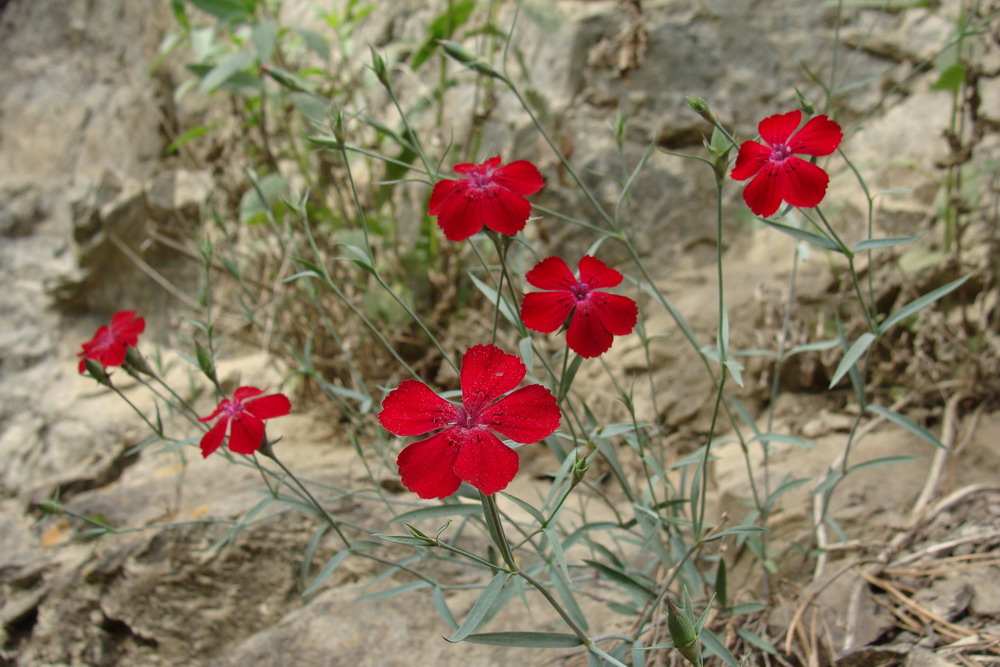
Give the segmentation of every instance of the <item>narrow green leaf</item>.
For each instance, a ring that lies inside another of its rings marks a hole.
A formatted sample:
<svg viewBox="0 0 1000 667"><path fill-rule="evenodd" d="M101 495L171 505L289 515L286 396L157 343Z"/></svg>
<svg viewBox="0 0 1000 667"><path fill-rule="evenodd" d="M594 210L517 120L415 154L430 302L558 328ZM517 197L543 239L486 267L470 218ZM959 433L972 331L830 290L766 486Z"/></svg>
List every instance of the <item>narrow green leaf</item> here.
<svg viewBox="0 0 1000 667"><path fill-rule="evenodd" d="M375 600L392 598L412 591L417 590L431 586L429 582L422 580L416 580L400 586L361 596L357 600Z"/></svg>
<svg viewBox="0 0 1000 667"><path fill-rule="evenodd" d="M532 373L534 358L533 360L532 342L530 337L524 337L519 342L519 351L520 357L526 368L527 373Z"/></svg>
<svg viewBox="0 0 1000 667"><path fill-rule="evenodd" d="M966 70L964 66L961 62L956 62L942 71L937 81L930 87L934 90L947 90L956 94L966 79Z"/></svg>
<svg viewBox="0 0 1000 667"><path fill-rule="evenodd" d="M379 533L375 533L374 536L379 538L388 542L412 546L429 546L433 543L427 538L422 538L411 536L396 536Z"/></svg>
<svg viewBox="0 0 1000 667"><path fill-rule="evenodd" d="M496 290L486 284L470 272L469 275L472 281L475 285L483 294L486 298L494 307L497 305L498 297ZM499 305L501 313L508 322L517 327L519 317L505 298L501 298Z"/></svg>
<svg viewBox="0 0 1000 667"><path fill-rule="evenodd" d="M457 631L448 641L454 643L463 641L477 629L490 610L510 576L510 573L502 572L494 576L470 610L465 620Z"/></svg>
<svg viewBox="0 0 1000 667"><path fill-rule="evenodd" d="M898 413L877 405L868 405L867 410L881 416L890 421L900 426L933 445L946 451L950 450L936 437L926 429Z"/></svg>
<svg viewBox="0 0 1000 667"><path fill-rule="evenodd" d="M737 628L736 633L751 645L769 654L774 655L778 655L776 648L771 644L757 635L743 628Z"/></svg>
<svg viewBox="0 0 1000 667"><path fill-rule="evenodd" d="M752 602L748 603L744 603L735 605L728 610L730 614L734 616L738 615L742 615L759 612L767 608L765 604L760 602Z"/></svg>
<svg viewBox="0 0 1000 667"><path fill-rule="evenodd" d="M210 14L223 21L230 21L245 20L249 18L251 14L246 5L238 0L189 0L195 7L205 12Z"/></svg>
<svg viewBox="0 0 1000 667"><path fill-rule="evenodd" d="M813 445L797 437L785 434L775 433L761 433L749 439L748 443L759 441L778 442L788 444L806 449L815 449Z"/></svg>
<svg viewBox="0 0 1000 667"><path fill-rule="evenodd" d="M302 592L301 596L305 597L309 595L319 587L351 553L350 551L345 549L337 553L332 557L328 561L306 589Z"/></svg>
<svg viewBox="0 0 1000 667"><path fill-rule="evenodd" d="M439 613L445 621L454 631L458 630L459 626L448 606L442 590L439 586L435 586L432 592L432 601Z"/></svg>
<svg viewBox="0 0 1000 667"><path fill-rule="evenodd" d="M743 535L753 533L760 533L767 532L766 529L756 526L736 526L712 535L703 539L703 542L707 543L718 540L730 535Z"/></svg>
<svg viewBox="0 0 1000 667"><path fill-rule="evenodd" d="M493 633L484 633L472 634L465 639L466 642L482 644L535 648L569 648L582 645L580 638L573 634L541 632L497 632Z"/></svg>
<svg viewBox="0 0 1000 667"><path fill-rule="evenodd" d="M720 558L716 573L715 584L715 593L719 601L720 606L724 609L728 607L727 572L725 558Z"/></svg>
<svg viewBox="0 0 1000 667"><path fill-rule="evenodd" d="M828 387L833 388L845 374L853 368L855 364L877 337L870 332L864 332L851 346L838 366Z"/></svg>
<svg viewBox="0 0 1000 667"><path fill-rule="evenodd" d="M705 649L706 654L711 654L718 657L724 662L731 667L740 667L739 663L729 650L725 646L723 642L711 631L704 627L699 637Z"/></svg>
<svg viewBox="0 0 1000 667"><path fill-rule="evenodd" d="M303 554L303 558L300 567L300 586L304 589L307 585L307 578L312 565L312 561L321 539L328 528L328 524L323 523L318 526L308 544Z"/></svg>
<svg viewBox="0 0 1000 667"><path fill-rule="evenodd" d="M573 594L569 581L559 567L550 566L549 571L552 584L560 598L563 602L565 610L570 616L585 632L589 631L589 625Z"/></svg>
<svg viewBox="0 0 1000 667"><path fill-rule="evenodd" d="M874 239L867 239L856 244L852 249L854 252L859 253L865 251L902 245L913 242L920 239L924 235L916 235L907 237L897 237Z"/></svg>
<svg viewBox="0 0 1000 667"><path fill-rule="evenodd" d="M268 64L271 60L274 52L277 36L277 25L272 21L263 21L252 26L251 36L257 55L258 61L263 64Z"/></svg>
<svg viewBox="0 0 1000 667"><path fill-rule="evenodd" d="M390 523L402 522L406 522L423 519L456 516L470 516L482 514L482 507L477 504L444 504L435 506L421 508L403 513L391 519Z"/></svg>
<svg viewBox="0 0 1000 667"><path fill-rule="evenodd" d="M516 497L506 492L501 492L502 495L516 504L523 510L529 514L532 518L540 524L545 522L544 516L535 508L527 502Z"/></svg>
<svg viewBox="0 0 1000 667"><path fill-rule="evenodd" d="M805 344L794 347L784 353L783 359L787 359L797 354L812 351L822 351L838 347L841 343L840 339L828 339L828 340Z"/></svg>
<svg viewBox="0 0 1000 667"><path fill-rule="evenodd" d="M599 572L604 577L618 584L631 593L644 600L655 594L652 590L631 576L620 570L611 567L602 563L584 559L585 563Z"/></svg>
<svg viewBox="0 0 1000 667"><path fill-rule="evenodd" d="M955 290L971 278L972 274L968 274L960 279L953 281L918 298L902 307L899 311L890 316L880 325L879 330L880 334L884 334L893 326L897 323L944 296Z"/></svg>
<svg viewBox="0 0 1000 667"><path fill-rule="evenodd" d="M910 462L921 460L921 457L911 456L894 456L890 457L884 457L863 462L850 467L845 474L849 474L855 471L870 467Z"/></svg>
<svg viewBox="0 0 1000 667"><path fill-rule="evenodd" d="M233 76L251 66L257 58L253 53L242 51L230 55L224 58L205 75L199 86L199 91L203 94L214 91Z"/></svg>
<svg viewBox="0 0 1000 667"><path fill-rule="evenodd" d="M837 252L842 252L841 248L832 240L826 237L794 227L762 219L765 224L793 237L819 247Z"/></svg>
<svg viewBox="0 0 1000 667"><path fill-rule="evenodd" d="M325 61L329 62L330 58L329 48L326 39L317 33L308 29L298 28L296 30L302 38L307 48L311 50L321 57Z"/></svg>

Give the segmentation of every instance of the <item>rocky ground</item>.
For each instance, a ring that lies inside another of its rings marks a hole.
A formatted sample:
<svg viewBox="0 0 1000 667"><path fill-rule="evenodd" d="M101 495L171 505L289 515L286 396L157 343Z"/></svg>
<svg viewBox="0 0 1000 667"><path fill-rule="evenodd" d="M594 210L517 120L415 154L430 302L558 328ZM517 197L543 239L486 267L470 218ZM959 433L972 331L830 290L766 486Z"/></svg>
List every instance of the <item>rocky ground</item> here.
<svg viewBox="0 0 1000 667"><path fill-rule="evenodd" d="M301 598L299 563L316 525L310 517L265 511L227 540L235 524L261 500L259 477L250 469L188 451L136 450L148 433L126 404L75 372L78 346L124 302L142 303L149 325L144 342L159 347L176 378L184 378L172 330L191 307L200 272L197 257L170 239L193 240L200 229L202 205L224 182L211 161L162 156L178 121L206 111L174 108L175 71L154 67L160 42L173 23L167 3L0 1L0 278L3 325L0 335L0 664L203 665L383 665L488 664L538 660L538 652L444 643L445 628L423 591L390 600L357 599L385 587L370 564L351 560L314 596ZM842 487L833 513L853 537L803 573L793 549L786 550L766 634L788 655L812 654L820 664L971 664L972 656L996 656L1000 631L1000 561L993 553L1000 540L1000 415L995 394L997 367L982 353L985 374L942 371L938 359L969 361L958 337L927 348L932 361L891 368L912 383L918 370L933 392L901 390L888 397L912 408L954 451L947 459L906 431L881 423L862 439L863 459L917 454L920 460L856 474ZM639 154L650 139L672 152L698 146L704 126L684 105L684 95L700 95L745 135L776 106L792 108L801 72L785 65L824 51L833 38L833 11L798 2L728 3L643 3L587 2L526 3L525 41L537 45L533 85L550 93L549 107L565 151L591 174L614 170L616 149L604 127L616 109L631 117L628 150ZM850 76L864 84L842 99L843 115L856 118L886 99L844 144L873 189L908 189L908 197L887 197L879 203L883 235L941 234L936 218L940 164L951 158L949 93L932 87L938 73L922 65L949 39L953 26L944 7L899 11L852 10L840 37L853 47ZM634 189L641 247L663 255L657 279L698 331L712 332L715 316L701 307L714 299L714 225L705 222L713 195L710 180L683 161L657 158ZM995 21L978 77L980 133L973 148L983 215L968 231L961 267L977 272L965 316L979 322L984 344L996 358L997 164L1000 159L1000 61ZM837 359L821 357L791 371L774 430L799 434L816 444L815 450L778 449L771 474L822 475L842 448L853 417L842 396L819 393ZM734 278L728 298L734 321L752 322L738 346L772 345L790 266L790 241L733 219L727 269ZM274 423L289 467L306 467L316 480L346 488L364 478L364 469L327 414L319 409ZM658 402L682 441L704 434L708 386L682 344L667 338L652 359ZM551 181L542 203L574 206L573 194L518 119L489 126L494 143L533 153ZM713 481L719 510L736 512L748 495L742 459L721 446ZM810 521L814 502L808 485L787 496L773 520L775 541L789 545ZM817 255L802 268L799 297L805 313L840 288L840 275ZM80 521L44 515L38 504L57 493L68 509L120 526L147 527L95 540L82 538ZM224 382L245 376L276 386L282 370L265 354L245 354L221 367ZM837 215L849 228L866 206L847 170L833 176L829 199L843 202ZM406 35L429 16L419 2L392 19L377 16L368 32ZM375 507L346 502L337 512L376 532L387 528ZM765 369L748 364L747 406L763 409L768 381ZM610 361L640 373L647 367L640 348L626 343L615 347ZM512 604L490 630L522 629L526 616ZM733 569L749 591L761 585L743 559ZM926 277L915 268L898 282L927 292ZM123 384L123 391L142 407L150 402L142 386ZM464 614L476 592L463 590L448 601ZM289 20L309 20L308 3L288 3ZM576 240L552 228L552 244L572 248ZM540 604L530 624L555 627ZM954 309L937 314L942 327L959 317ZM640 390L636 403L648 410L651 397ZM547 461L532 459L529 470L544 471ZM909 297L897 289L885 306Z"/></svg>

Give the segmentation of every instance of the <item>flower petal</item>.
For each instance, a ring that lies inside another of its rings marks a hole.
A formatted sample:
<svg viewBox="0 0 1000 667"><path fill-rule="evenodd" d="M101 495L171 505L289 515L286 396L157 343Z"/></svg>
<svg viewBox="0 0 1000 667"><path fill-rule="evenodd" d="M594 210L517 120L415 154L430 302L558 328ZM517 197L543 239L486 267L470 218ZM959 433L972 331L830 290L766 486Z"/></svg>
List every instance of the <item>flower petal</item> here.
<svg viewBox="0 0 1000 667"><path fill-rule="evenodd" d="M439 396L424 383L414 380L405 380L384 399L378 418L384 428L394 434L404 436L423 434L457 422L461 413L458 408Z"/></svg>
<svg viewBox="0 0 1000 667"><path fill-rule="evenodd" d="M506 437L523 444L535 443L551 435L559 426L561 414L555 398L548 389L538 384L532 384L519 389L503 397L486 408L481 415L479 422Z"/></svg>
<svg viewBox="0 0 1000 667"><path fill-rule="evenodd" d="M496 168L501 164L502 160L500 156L493 156L480 164L468 163L455 164L454 171L461 174L469 174L478 171L486 173Z"/></svg>
<svg viewBox="0 0 1000 667"><path fill-rule="evenodd" d="M579 265L579 282L584 283L591 289L610 288L618 285L622 282L623 278L621 273L608 267L602 261L588 255L581 258Z"/></svg>
<svg viewBox="0 0 1000 667"><path fill-rule="evenodd" d="M497 169L492 174L493 182L508 189L518 195L533 195L544 187L544 180L537 168L531 163L525 160L518 160Z"/></svg>
<svg viewBox="0 0 1000 667"><path fill-rule="evenodd" d="M793 156L780 164L781 176L778 180L781 198L790 204L801 207L814 207L822 201L828 185L829 177L823 169L809 162Z"/></svg>
<svg viewBox="0 0 1000 667"><path fill-rule="evenodd" d="M553 332L563 325L575 306L576 300L574 296L567 292L533 292L525 295L521 308L521 317L524 324L528 329L545 333Z"/></svg>
<svg viewBox="0 0 1000 667"><path fill-rule="evenodd" d="M249 413L244 412L230 419L231 425L229 443L229 448L232 452L245 455L251 454L258 450L263 443L265 428L263 421Z"/></svg>
<svg viewBox="0 0 1000 667"><path fill-rule="evenodd" d="M513 236L523 229L531 212L531 205L524 197L498 185L492 185L479 191L483 194L476 200L476 206L481 220L489 229L505 235Z"/></svg>
<svg viewBox="0 0 1000 667"><path fill-rule="evenodd" d="M127 353L127 347L124 343L120 343L116 341L111 341L102 349L97 351L97 359L104 367L120 366L124 363Z"/></svg>
<svg viewBox="0 0 1000 667"><path fill-rule="evenodd" d="M490 432L483 430L462 430L460 438L460 446L454 464L454 472L462 479L483 493L489 495L504 489L515 476L519 468L519 459L516 452L503 444Z"/></svg>
<svg viewBox="0 0 1000 667"><path fill-rule="evenodd" d="M272 395L264 396L246 401L245 406L246 412L262 420L288 415L291 410L291 404L289 399L283 394L274 394Z"/></svg>
<svg viewBox="0 0 1000 667"><path fill-rule="evenodd" d="M598 356L609 349L613 342L613 335L602 322L600 317L595 311L593 300L583 300L578 303L567 331L567 343L570 348L582 357L589 358Z"/></svg>
<svg viewBox="0 0 1000 667"><path fill-rule="evenodd" d="M768 161L772 153L771 149L755 141L746 141L741 146L733 169L730 175L734 180L741 181L751 177L758 173L761 169Z"/></svg>
<svg viewBox="0 0 1000 667"><path fill-rule="evenodd" d="M208 456L219 448L225 436L229 421L229 417L224 417L217 422L202 438L200 442L200 447L204 458Z"/></svg>
<svg viewBox="0 0 1000 667"><path fill-rule="evenodd" d="M458 443L454 442L451 433L453 428L423 440L409 445L402 450L397 457L397 464L402 483L409 490L424 499L437 498L444 498L453 494L460 487L461 479L453 470L455 461L459 450Z"/></svg>
<svg viewBox="0 0 1000 667"><path fill-rule="evenodd" d="M470 186L467 181L440 181L435 187L429 208L429 214L438 216L438 225L449 240L456 241L465 240L479 231L483 225L483 220L480 201L482 189ZM443 183L463 183L463 187L442 188L441 192L447 193L441 195L435 201L435 194Z"/></svg>
<svg viewBox="0 0 1000 667"><path fill-rule="evenodd" d="M793 154L804 154L812 156L825 156L834 152L843 139L843 133L838 123L830 119L825 115L820 115L809 120L789 141L789 148Z"/></svg>
<svg viewBox="0 0 1000 667"><path fill-rule="evenodd" d="M562 258L555 256L544 259L537 264L525 274L525 278L529 284L537 288L547 290L568 290L578 282L576 278Z"/></svg>
<svg viewBox="0 0 1000 667"><path fill-rule="evenodd" d="M501 395L515 388L523 379L526 373L526 366L514 355L506 353L498 347L491 345L475 345L468 349L462 358L461 373L462 401L467 414L477 413L485 406Z"/></svg>
<svg viewBox="0 0 1000 667"><path fill-rule="evenodd" d="M765 142L773 146L780 143L786 143L788 139L799 126L801 119L801 110L795 110L785 114L779 114L770 116L761 121L758 126L758 130L760 135Z"/></svg>
<svg viewBox="0 0 1000 667"><path fill-rule="evenodd" d="M228 399L223 399L218 405L214 411L209 415L203 418L198 419L199 422L206 422L210 421L214 419L226 408L230 405L231 401Z"/></svg>
<svg viewBox="0 0 1000 667"><path fill-rule="evenodd" d="M743 198L754 214L763 217L769 217L777 211L781 203L784 188L782 174L774 162L767 162L755 178L748 183L743 192Z"/></svg>
<svg viewBox="0 0 1000 667"><path fill-rule="evenodd" d="M136 318L136 311L122 311L115 314L112 318L110 328L113 336L116 341L126 345L135 346L137 342L138 335L144 331L145 327L145 323L144 318L140 317Z"/></svg>
<svg viewBox="0 0 1000 667"><path fill-rule="evenodd" d="M249 398L262 394L264 390L251 386L241 386L234 391L233 396L233 401L244 401Z"/></svg>
<svg viewBox="0 0 1000 667"><path fill-rule="evenodd" d="M428 204L428 214L434 216L439 215L446 201L453 197L460 195L464 190L470 186L470 180L464 179L440 180L434 186Z"/></svg>
<svg viewBox="0 0 1000 667"><path fill-rule="evenodd" d="M592 292L588 297L593 311L607 330L614 335L620 336L630 334L635 326L638 315L638 310L636 302L630 298L618 295L601 292Z"/></svg>

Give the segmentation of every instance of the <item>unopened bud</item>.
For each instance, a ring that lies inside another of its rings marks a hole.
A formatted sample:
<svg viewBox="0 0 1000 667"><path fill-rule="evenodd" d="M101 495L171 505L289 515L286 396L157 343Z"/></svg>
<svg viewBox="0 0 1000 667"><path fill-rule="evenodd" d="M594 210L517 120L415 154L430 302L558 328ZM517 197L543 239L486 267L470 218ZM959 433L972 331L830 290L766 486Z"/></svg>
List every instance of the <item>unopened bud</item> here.
<svg viewBox="0 0 1000 667"><path fill-rule="evenodd" d="M86 358L84 361L84 365L87 373L99 383L108 387L112 387L112 383L109 375L102 364L92 359Z"/></svg>
<svg viewBox="0 0 1000 667"><path fill-rule="evenodd" d="M45 500L36 504L46 514L58 515L63 513L63 505L57 500Z"/></svg>
<svg viewBox="0 0 1000 667"><path fill-rule="evenodd" d="M702 97L688 96L687 95L686 100L690 108L708 122L714 125L717 125L717 119L711 111L707 102Z"/></svg>
<svg viewBox="0 0 1000 667"><path fill-rule="evenodd" d="M372 68L377 78L381 84L387 88L390 86L387 66L383 57L373 49L371 50L372 56Z"/></svg>
<svg viewBox="0 0 1000 667"><path fill-rule="evenodd" d="M136 348L129 346L126 352L126 358L123 365L129 370L147 375L155 378L155 374L142 355Z"/></svg>
<svg viewBox="0 0 1000 667"><path fill-rule="evenodd" d="M574 463L571 469L571 488L575 487L582 482L591 465L591 461L588 457L580 458L579 454L575 452L574 455L575 458Z"/></svg>
<svg viewBox="0 0 1000 667"><path fill-rule="evenodd" d="M449 40L438 40L439 44L443 47L447 55L460 63L482 74L501 80L505 80L505 77L477 54L460 43Z"/></svg>
<svg viewBox="0 0 1000 667"><path fill-rule="evenodd" d="M211 353L206 349L196 342L196 358L200 369L213 383L217 383L217 377L213 359Z"/></svg>
<svg viewBox="0 0 1000 667"><path fill-rule="evenodd" d="M668 608L667 621L669 633L676 649L692 664L701 667L702 661L698 636L691 618L685 613L680 613L669 597L665 598Z"/></svg>

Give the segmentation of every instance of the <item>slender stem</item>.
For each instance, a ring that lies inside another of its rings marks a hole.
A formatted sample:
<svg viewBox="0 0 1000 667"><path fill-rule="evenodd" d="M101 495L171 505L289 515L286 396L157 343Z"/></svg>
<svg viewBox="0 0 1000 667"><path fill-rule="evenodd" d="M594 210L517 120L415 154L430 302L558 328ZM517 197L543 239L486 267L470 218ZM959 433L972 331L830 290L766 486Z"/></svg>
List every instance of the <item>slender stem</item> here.
<svg viewBox="0 0 1000 667"><path fill-rule="evenodd" d="M327 511L323 506L312 494L293 472L287 468L274 452L274 448L266 443L264 447L267 451L267 456L273 460L288 476L301 491L338 535L345 547L350 548L350 542L343 532L339 524Z"/></svg>
<svg viewBox="0 0 1000 667"><path fill-rule="evenodd" d="M517 570L515 573L526 581L542 594L549 603L563 619L569 627L580 639L584 646L591 650L592 646L592 642L585 632L564 609L562 605L557 601L547 589L531 576L522 570Z"/></svg>
<svg viewBox="0 0 1000 667"><path fill-rule="evenodd" d="M496 502L495 495L491 494L488 495L480 493L485 511L485 518L495 539L496 545L500 551L502 557L507 565L510 572L515 573L519 571L517 564L504 531L502 522Z"/></svg>

